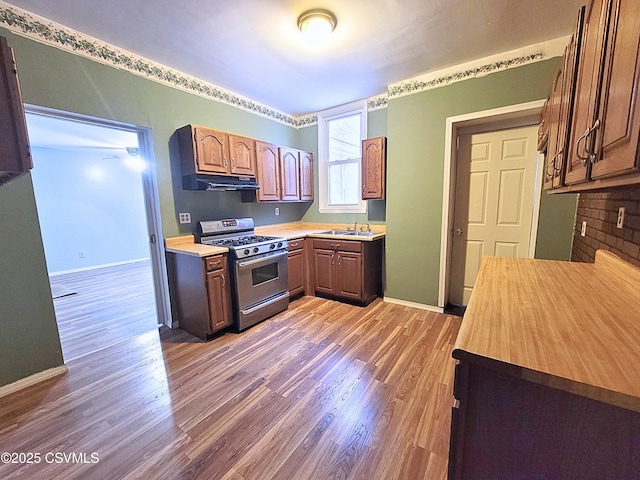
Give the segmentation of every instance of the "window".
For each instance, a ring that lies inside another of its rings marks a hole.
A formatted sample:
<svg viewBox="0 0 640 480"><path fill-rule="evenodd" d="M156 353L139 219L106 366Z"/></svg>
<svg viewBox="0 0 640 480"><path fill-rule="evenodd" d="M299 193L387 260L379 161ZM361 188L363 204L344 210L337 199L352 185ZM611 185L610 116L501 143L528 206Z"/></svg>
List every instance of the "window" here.
<svg viewBox="0 0 640 480"><path fill-rule="evenodd" d="M366 101L352 103L319 113L318 135L319 141L319 179L320 187L319 198L320 202L319 211L323 213L366 213L366 202L361 199L361 149L362 141L366 136L366 126L367 108Z"/></svg>

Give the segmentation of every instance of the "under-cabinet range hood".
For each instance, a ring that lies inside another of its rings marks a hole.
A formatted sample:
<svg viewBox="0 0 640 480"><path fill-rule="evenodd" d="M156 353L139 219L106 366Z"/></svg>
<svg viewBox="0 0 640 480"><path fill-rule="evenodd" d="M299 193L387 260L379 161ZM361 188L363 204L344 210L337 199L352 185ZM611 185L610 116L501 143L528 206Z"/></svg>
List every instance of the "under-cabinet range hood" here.
<svg viewBox="0 0 640 480"><path fill-rule="evenodd" d="M183 189L188 190L226 191L246 190L250 190L254 191L260 188L255 178L251 177L235 177L235 176L192 174L194 175L186 175L182 177L183 181Z"/></svg>

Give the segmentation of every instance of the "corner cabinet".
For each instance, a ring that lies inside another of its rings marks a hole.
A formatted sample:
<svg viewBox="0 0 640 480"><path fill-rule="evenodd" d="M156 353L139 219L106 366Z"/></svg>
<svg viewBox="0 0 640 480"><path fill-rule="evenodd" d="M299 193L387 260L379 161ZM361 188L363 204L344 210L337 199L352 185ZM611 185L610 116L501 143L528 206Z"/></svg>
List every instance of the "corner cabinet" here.
<svg viewBox="0 0 640 480"><path fill-rule="evenodd" d="M216 255L202 258L197 256L184 254L168 253L168 262L170 277L170 286L175 303L174 307L180 328L204 340L208 340L215 334L232 324L232 315L229 279L226 255Z"/></svg>
<svg viewBox="0 0 640 480"><path fill-rule="evenodd" d="M256 167L258 183L261 188L256 192L243 192L242 197L244 201L274 202L301 201L313 201L313 155L309 152L287 147L277 146L271 143L256 141Z"/></svg>
<svg viewBox="0 0 640 480"><path fill-rule="evenodd" d="M315 291L317 295L352 301L364 305L368 304L381 294L382 262L382 250L383 240L365 241L350 241L323 239L315 238L313 242L313 262Z"/></svg>
<svg viewBox="0 0 640 480"><path fill-rule="evenodd" d="M197 174L212 174L251 177L255 177L255 143L253 139L205 127L193 125L187 125L177 130L182 175Z"/></svg>
<svg viewBox="0 0 640 480"><path fill-rule="evenodd" d="M8 45L5 37L0 37L0 134L2 138L0 142L0 185L18 176L28 172L32 167L32 161L29 146L25 116L19 84L16 66L12 50Z"/></svg>
<svg viewBox="0 0 640 480"><path fill-rule="evenodd" d="M363 140L362 145L362 199L366 200L381 199L385 199L386 161L386 148L387 140L385 136Z"/></svg>
<svg viewBox="0 0 640 480"><path fill-rule="evenodd" d="M300 161L299 171L300 183L300 200L312 202L314 199L314 180L313 153L305 151L299 151Z"/></svg>

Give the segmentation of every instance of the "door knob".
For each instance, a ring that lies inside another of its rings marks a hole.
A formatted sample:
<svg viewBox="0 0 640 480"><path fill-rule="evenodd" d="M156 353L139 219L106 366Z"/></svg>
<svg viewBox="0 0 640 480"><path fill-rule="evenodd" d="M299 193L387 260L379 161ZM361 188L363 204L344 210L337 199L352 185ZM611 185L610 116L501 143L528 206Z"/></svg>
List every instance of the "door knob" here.
<svg viewBox="0 0 640 480"><path fill-rule="evenodd" d="M462 234L462 230L459 228L457 228L455 233L458 235L461 235Z"/></svg>

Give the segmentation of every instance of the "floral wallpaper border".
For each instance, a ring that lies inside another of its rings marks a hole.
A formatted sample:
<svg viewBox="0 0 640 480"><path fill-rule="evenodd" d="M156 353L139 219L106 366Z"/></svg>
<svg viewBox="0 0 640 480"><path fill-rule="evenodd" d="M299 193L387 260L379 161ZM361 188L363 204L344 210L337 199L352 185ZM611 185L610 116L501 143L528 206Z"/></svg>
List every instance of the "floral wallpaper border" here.
<svg viewBox="0 0 640 480"><path fill-rule="evenodd" d="M15 33L70 52L125 70L152 80L239 108L248 112L272 119L281 123L298 128L309 126L317 123L317 115L313 114L299 117L294 117L283 112L251 100L217 86L159 64L130 52L117 48L112 45L17 8L0 2L0 24Z"/></svg>
<svg viewBox="0 0 640 480"><path fill-rule="evenodd" d="M542 60L547 56L544 52L539 51L533 53L518 57L495 62L437 77L427 81L421 80L414 80L406 82L402 82L389 86L389 98L393 98L420 92L426 90L435 88L471 78L482 76L498 71Z"/></svg>
<svg viewBox="0 0 640 480"><path fill-rule="evenodd" d="M167 67L56 23L0 1L0 26L4 26L12 32L102 63L131 72L157 82L193 93L206 98L233 106L253 114L259 115L296 128L308 127L318 123L318 113L295 117L204 81ZM503 59L457 72L439 76L429 79L416 78L412 80L389 85L387 93L369 98L367 102L369 112L387 107L390 99L419 92L475 77L541 60L549 56L543 51L536 51L508 59Z"/></svg>

